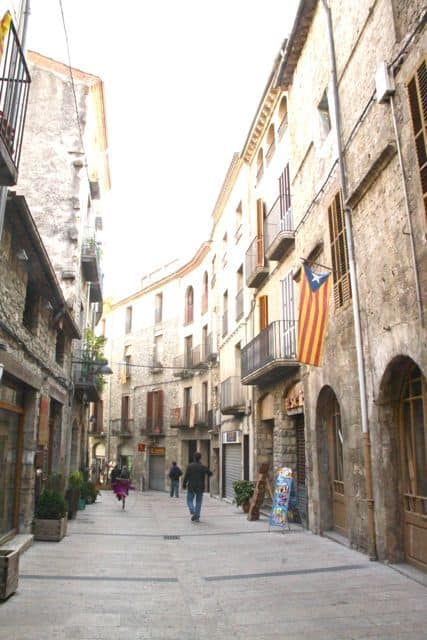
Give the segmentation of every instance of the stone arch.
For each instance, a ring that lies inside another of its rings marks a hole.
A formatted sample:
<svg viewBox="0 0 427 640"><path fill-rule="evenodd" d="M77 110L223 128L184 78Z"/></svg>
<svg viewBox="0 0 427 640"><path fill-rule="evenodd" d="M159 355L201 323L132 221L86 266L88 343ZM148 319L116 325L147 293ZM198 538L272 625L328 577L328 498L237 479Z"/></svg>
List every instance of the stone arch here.
<svg viewBox="0 0 427 640"><path fill-rule="evenodd" d="M404 559L404 533L401 489L401 470L399 432L399 406L405 381L414 367L419 367L417 363L409 357L404 355L398 355L389 362L385 369L380 382L376 401L377 413L372 422L371 431L373 471L373 480L377 545L379 559L398 563Z"/></svg>

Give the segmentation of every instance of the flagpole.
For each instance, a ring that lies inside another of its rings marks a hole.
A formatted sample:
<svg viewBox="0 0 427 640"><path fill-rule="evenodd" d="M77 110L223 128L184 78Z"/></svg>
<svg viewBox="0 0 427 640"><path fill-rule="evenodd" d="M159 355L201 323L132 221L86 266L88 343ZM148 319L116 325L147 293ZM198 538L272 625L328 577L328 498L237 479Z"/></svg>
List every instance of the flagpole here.
<svg viewBox="0 0 427 640"><path fill-rule="evenodd" d="M372 470L371 447L367 406L366 381L361 328L359 296L354 253L354 247L351 216L351 209L347 203L348 195L348 187L341 141L341 118L337 74L333 27L331 10L327 0L322 0L326 13L327 19L332 78L335 128L337 143L338 162L341 186L343 196L345 225L347 236L350 281L352 290L352 302L358 377L359 383L361 418L364 460L366 479L366 500L368 508L367 516L369 555L370 559L377 559L372 478Z"/></svg>

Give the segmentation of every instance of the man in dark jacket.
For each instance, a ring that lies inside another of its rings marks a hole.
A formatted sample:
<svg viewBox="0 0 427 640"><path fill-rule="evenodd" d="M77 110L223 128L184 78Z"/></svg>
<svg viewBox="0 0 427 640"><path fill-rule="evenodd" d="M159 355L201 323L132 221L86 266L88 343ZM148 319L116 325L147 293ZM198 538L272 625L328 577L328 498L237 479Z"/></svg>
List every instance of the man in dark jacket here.
<svg viewBox="0 0 427 640"><path fill-rule="evenodd" d="M201 458L201 454L197 451L194 455L194 462L190 463L187 468L183 480L183 489L187 488L187 503L191 516L191 520L194 522L199 522L206 476L212 476L212 472L200 462Z"/></svg>
<svg viewBox="0 0 427 640"><path fill-rule="evenodd" d="M176 496L174 497L179 498L179 479L182 474L181 470L175 461L173 461L169 472L168 476L171 482L170 497Z"/></svg>

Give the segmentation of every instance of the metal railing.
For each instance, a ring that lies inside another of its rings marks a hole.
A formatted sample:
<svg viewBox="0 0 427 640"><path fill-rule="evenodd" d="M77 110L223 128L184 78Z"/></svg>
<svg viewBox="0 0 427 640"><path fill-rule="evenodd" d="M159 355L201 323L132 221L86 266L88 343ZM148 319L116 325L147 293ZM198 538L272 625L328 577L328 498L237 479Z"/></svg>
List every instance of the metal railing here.
<svg viewBox="0 0 427 640"><path fill-rule="evenodd" d="M265 241L265 246L267 250L280 232L285 232L292 233L294 232L291 207L285 210L285 202L283 197L279 195L267 215L264 223Z"/></svg>
<svg viewBox="0 0 427 640"><path fill-rule="evenodd" d="M242 378L244 378L267 364L276 360L296 359L296 324L295 320L289 321L282 320L272 322L244 347L241 354L242 372Z"/></svg>
<svg viewBox="0 0 427 640"><path fill-rule="evenodd" d="M221 382L220 402L221 410L222 411L233 408L237 409L245 406L245 399L243 387L239 376L232 376Z"/></svg>
<svg viewBox="0 0 427 640"><path fill-rule="evenodd" d="M207 335L207 336L203 346L204 354L206 360L210 360L214 359L217 355L217 351L216 346L214 343L214 337L212 332Z"/></svg>
<svg viewBox="0 0 427 640"><path fill-rule="evenodd" d="M96 240L96 234L93 229L87 228L84 233L82 245L82 258L93 258L98 264L100 259L100 249L98 244Z"/></svg>
<svg viewBox="0 0 427 640"><path fill-rule="evenodd" d="M25 122L31 78L29 72L16 30L12 21L4 45L3 54L0 61L0 136L9 154L14 167L17 172L19 166ZM10 185L16 184L17 174L5 182Z"/></svg>
<svg viewBox="0 0 427 640"><path fill-rule="evenodd" d="M134 430L133 428L134 422L133 418L121 418L117 419L111 420L111 431L112 435L120 437L132 437Z"/></svg>
<svg viewBox="0 0 427 640"><path fill-rule="evenodd" d="M246 252L245 258L245 262L247 281L251 279L254 274L259 268L263 268L265 265L264 242L263 237L257 236L252 242Z"/></svg>
<svg viewBox="0 0 427 640"><path fill-rule="evenodd" d="M194 425L203 426L207 426L208 422L207 413L207 407L202 404L204 403L194 403Z"/></svg>
<svg viewBox="0 0 427 640"><path fill-rule="evenodd" d="M100 367L104 365L104 360L100 361L96 353L89 348L82 347L82 348L73 352L73 378L74 384L81 386L93 386L99 389L103 386L101 382L102 376L99 372Z"/></svg>

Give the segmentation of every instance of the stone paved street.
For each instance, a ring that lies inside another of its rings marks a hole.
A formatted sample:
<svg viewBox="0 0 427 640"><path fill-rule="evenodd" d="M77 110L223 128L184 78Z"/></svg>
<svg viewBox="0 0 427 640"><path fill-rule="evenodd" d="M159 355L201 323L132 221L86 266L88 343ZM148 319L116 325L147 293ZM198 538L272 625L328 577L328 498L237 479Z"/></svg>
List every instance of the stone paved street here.
<svg viewBox="0 0 427 640"><path fill-rule="evenodd" d="M200 524L191 523L182 497L176 499L157 492L132 493L123 513L111 493L107 492L69 524L69 534L59 543L37 542L21 557L19 591L0 607L0 640L60 640L155 639L161 640L278 639L315 638L321 640L426 638L427 588L384 565L370 562L365 556L327 539L312 535L296 526L290 532L268 531L267 519L251 523L235 506L205 497Z"/></svg>

